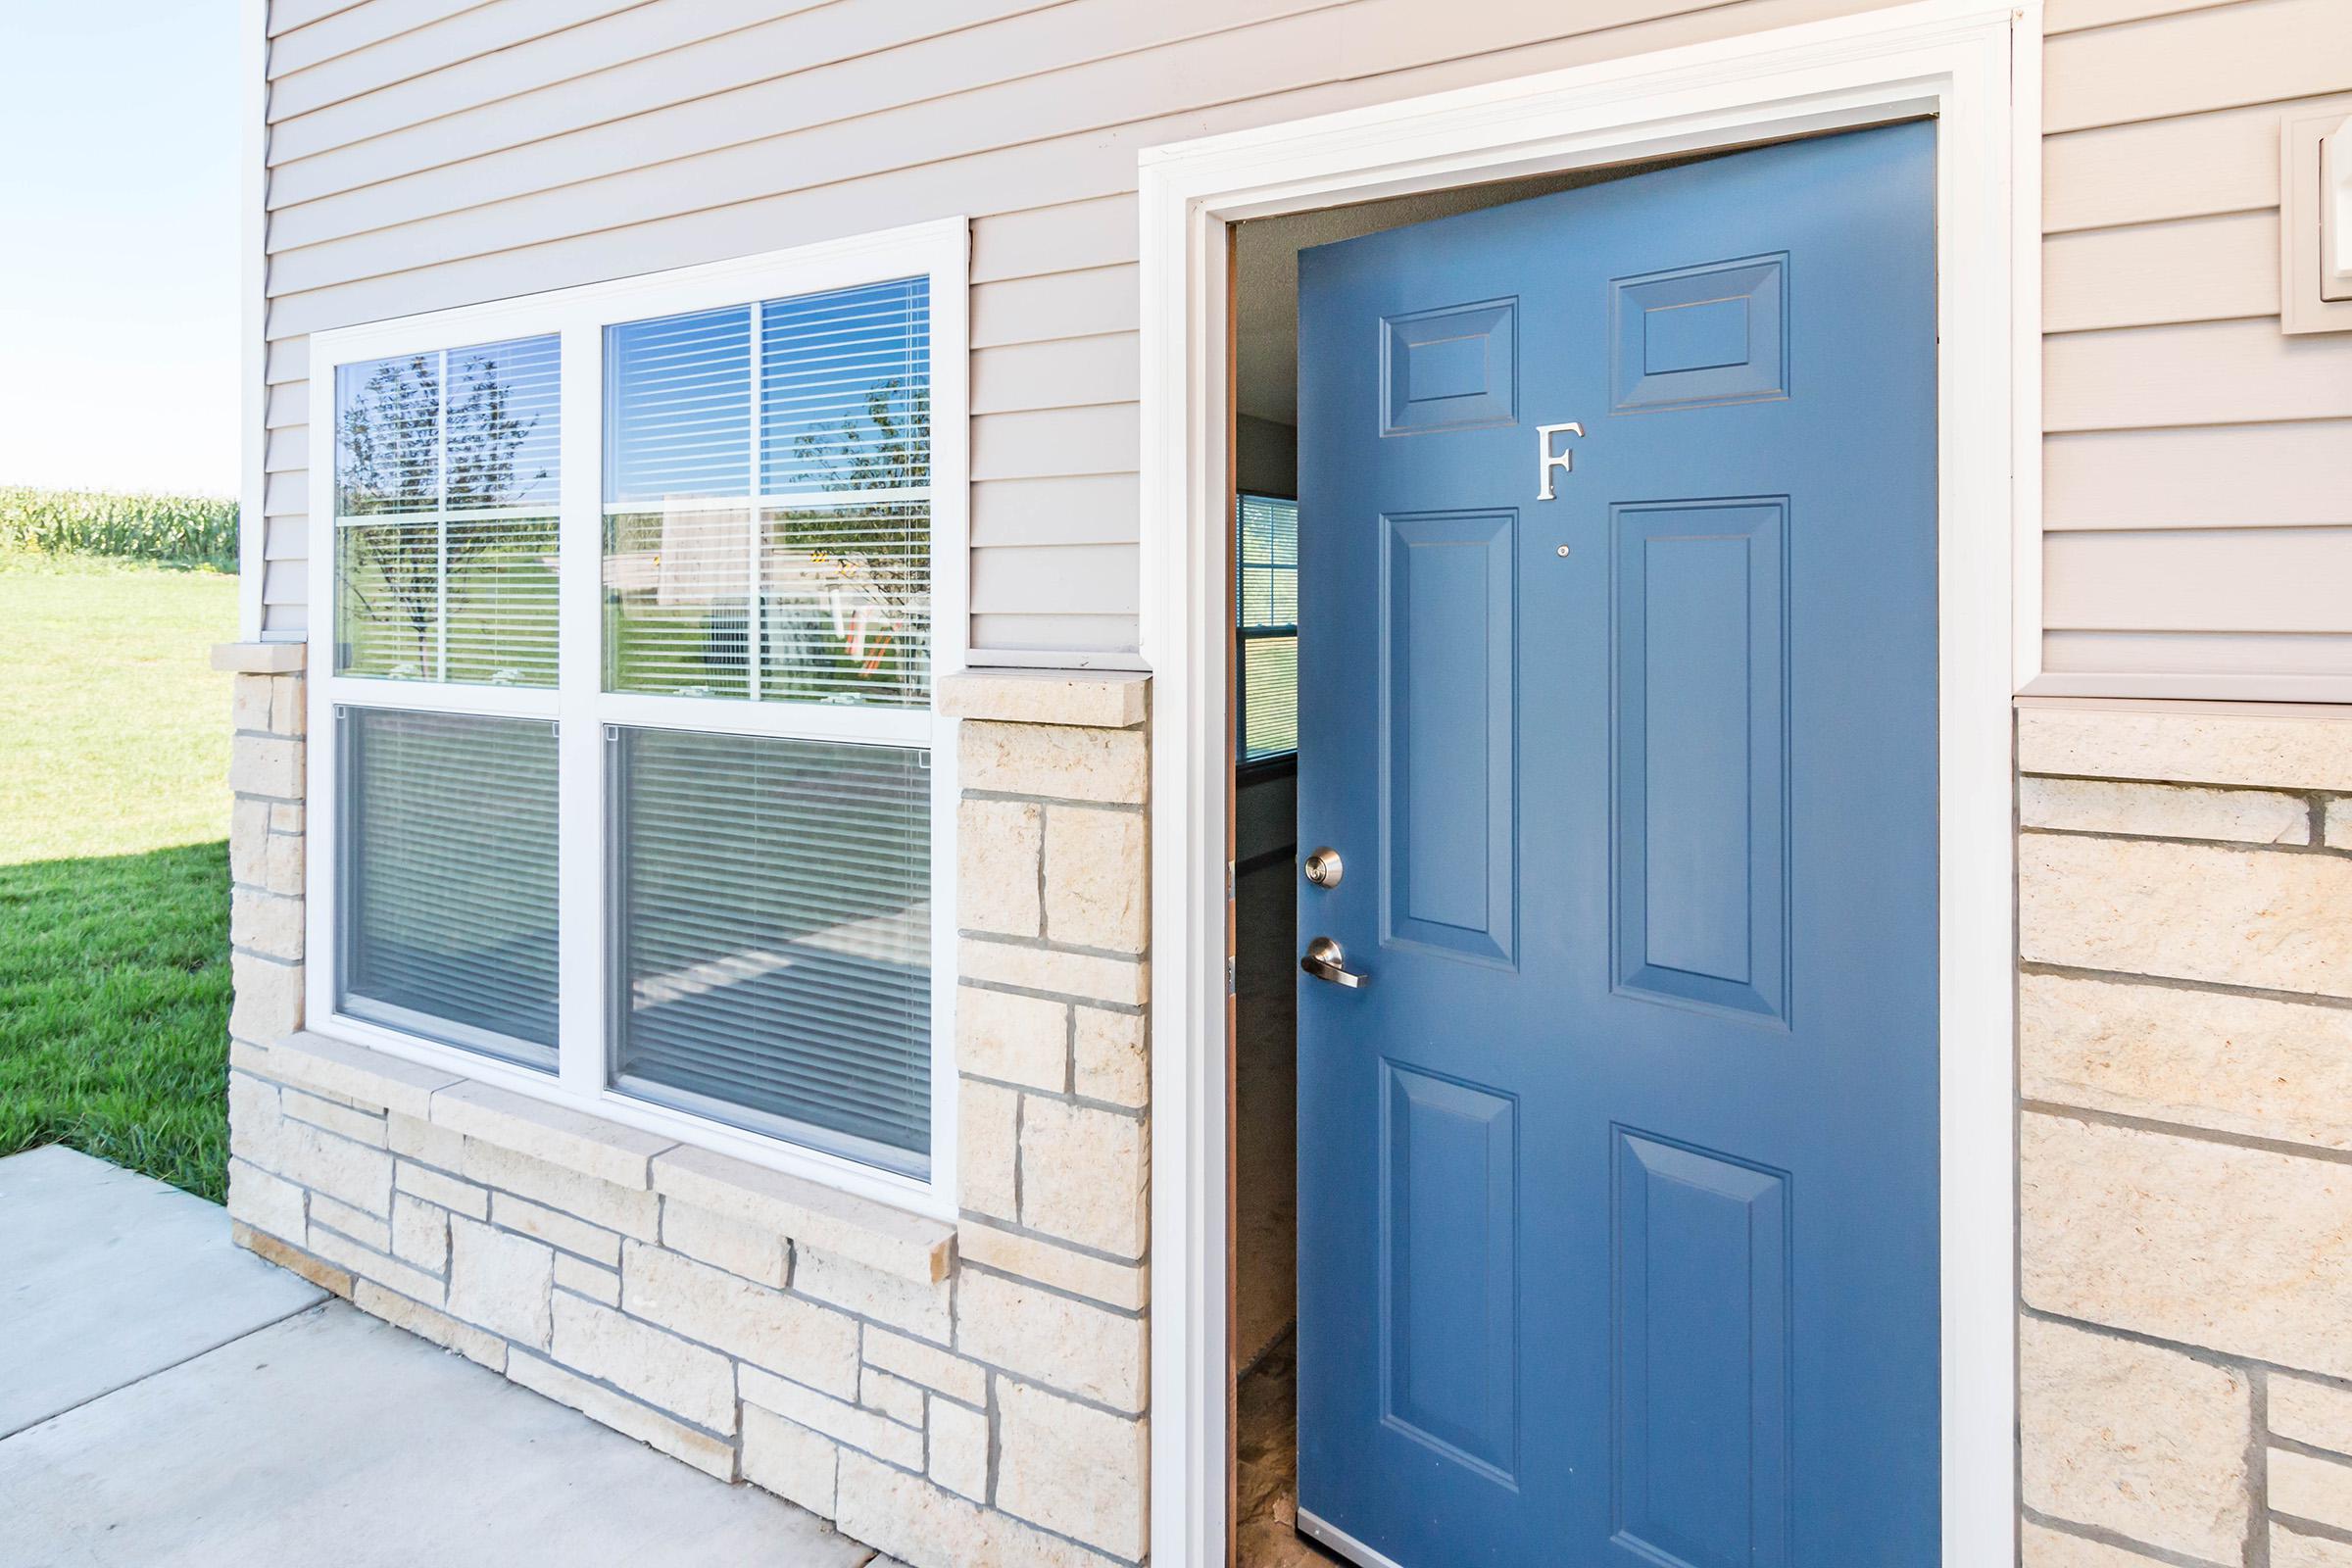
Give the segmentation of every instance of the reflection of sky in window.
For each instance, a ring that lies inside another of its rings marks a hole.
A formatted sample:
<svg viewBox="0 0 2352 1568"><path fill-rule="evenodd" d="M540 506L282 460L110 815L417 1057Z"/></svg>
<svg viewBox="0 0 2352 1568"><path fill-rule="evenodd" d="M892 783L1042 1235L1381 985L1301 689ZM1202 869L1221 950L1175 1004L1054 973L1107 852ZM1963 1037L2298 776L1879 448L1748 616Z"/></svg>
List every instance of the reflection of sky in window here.
<svg viewBox="0 0 2352 1568"><path fill-rule="evenodd" d="M764 302L760 306L760 485L767 494L905 488L928 482L928 281L910 279ZM752 484L752 308L745 306L632 322L608 329L608 503L633 504L681 498L746 496Z"/></svg>

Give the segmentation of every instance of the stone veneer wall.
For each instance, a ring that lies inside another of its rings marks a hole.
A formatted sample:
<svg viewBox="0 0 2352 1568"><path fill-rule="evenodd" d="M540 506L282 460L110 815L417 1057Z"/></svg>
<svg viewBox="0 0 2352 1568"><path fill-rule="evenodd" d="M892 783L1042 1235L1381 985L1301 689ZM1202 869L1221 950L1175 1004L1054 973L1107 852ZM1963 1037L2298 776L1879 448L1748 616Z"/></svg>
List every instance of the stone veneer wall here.
<svg viewBox="0 0 2352 1568"><path fill-rule="evenodd" d="M2140 1568L2153 1563L2262 1568L2352 1568L2352 711L2254 714L2212 705L2029 705L2019 710L2021 1223L2020 1405L2024 1559L2029 1568Z"/></svg>
<svg viewBox="0 0 2352 1568"><path fill-rule="evenodd" d="M948 1224L302 1030L303 682L299 648L239 644L216 656L234 675L230 1209L238 1242L379 1315L722 1479L765 1486L916 1568L1107 1568L1147 1553L1148 1340L1147 753L1141 677L964 676L942 687L943 709L961 717L959 1221Z"/></svg>

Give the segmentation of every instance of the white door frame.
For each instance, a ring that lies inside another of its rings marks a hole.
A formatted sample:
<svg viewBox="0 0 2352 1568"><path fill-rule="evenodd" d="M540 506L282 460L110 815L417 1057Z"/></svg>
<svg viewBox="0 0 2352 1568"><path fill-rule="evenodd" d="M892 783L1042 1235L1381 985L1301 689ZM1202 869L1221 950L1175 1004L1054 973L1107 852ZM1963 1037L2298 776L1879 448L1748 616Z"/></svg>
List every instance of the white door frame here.
<svg viewBox="0 0 2352 1568"><path fill-rule="evenodd" d="M2036 668L2039 618L2039 7L1970 0L1931 1L1148 150L1141 155L1143 650L1153 672L1152 1560L1163 1568L1205 1568L1222 1561L1227 1526L1225 903L1227 760L1227 224L1236 220L1530 173L1771 140L1931 114L1937 116L1941 1273L1943 1561L1957 1568L2015 1561L2012 694Z"/></svg>

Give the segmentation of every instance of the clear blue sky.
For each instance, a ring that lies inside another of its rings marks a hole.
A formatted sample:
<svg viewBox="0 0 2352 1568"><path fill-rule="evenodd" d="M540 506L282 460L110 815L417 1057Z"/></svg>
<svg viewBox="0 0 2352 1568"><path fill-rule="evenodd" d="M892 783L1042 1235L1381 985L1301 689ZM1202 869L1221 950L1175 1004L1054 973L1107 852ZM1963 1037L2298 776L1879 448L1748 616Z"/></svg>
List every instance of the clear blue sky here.
<svg viewBox="0 0 2352 1568"><path fill-rule="evenodd" d="M0 0L0 482L234 495L238 479L240 153L243 106L236 0Z"/></svg>

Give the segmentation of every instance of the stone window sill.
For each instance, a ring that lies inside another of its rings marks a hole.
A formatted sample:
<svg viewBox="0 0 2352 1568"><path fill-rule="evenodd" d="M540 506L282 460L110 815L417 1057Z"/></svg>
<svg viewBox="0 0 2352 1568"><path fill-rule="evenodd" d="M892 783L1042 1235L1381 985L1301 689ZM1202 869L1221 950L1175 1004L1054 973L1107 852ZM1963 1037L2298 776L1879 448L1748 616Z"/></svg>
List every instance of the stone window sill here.
<svg viewBox="0 0 2352 1568"><path fill-rule="evenodd" d="M955 1266L955 1226L825 1185L363 1047L305 1030L286 1037L266 1050L267 1072L277 1081L321 1094L378 1104L492 1146L628 1189L660 1193L709 1212L792 1238L795 1242L926 1286L944 1280Z"/></svg>

